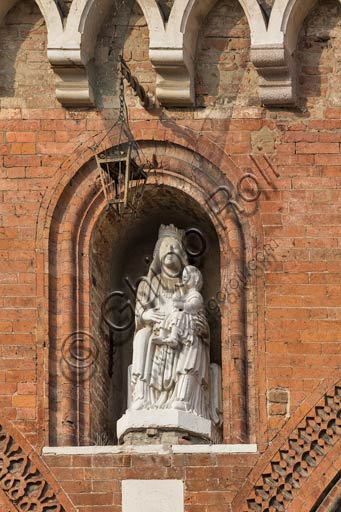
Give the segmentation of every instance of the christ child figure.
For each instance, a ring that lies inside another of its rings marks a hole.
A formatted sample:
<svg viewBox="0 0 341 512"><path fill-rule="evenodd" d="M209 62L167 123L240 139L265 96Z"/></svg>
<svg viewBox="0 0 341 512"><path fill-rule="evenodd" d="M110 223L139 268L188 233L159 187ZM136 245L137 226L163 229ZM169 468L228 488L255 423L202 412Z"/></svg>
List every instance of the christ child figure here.
<svg viewBox="0 0 341 512"><path fill-rule="evenodd" d="M196 267L188 264L183 270L181 283L179 287L183 288L173 294L173 309L160 325L160 329L159 340L173 348L177 348L181 342L187 345L192 344L196 331L196 320L201 313L204 313L204 302L200 291L203 285L203 279L200 270Z"/></svg>

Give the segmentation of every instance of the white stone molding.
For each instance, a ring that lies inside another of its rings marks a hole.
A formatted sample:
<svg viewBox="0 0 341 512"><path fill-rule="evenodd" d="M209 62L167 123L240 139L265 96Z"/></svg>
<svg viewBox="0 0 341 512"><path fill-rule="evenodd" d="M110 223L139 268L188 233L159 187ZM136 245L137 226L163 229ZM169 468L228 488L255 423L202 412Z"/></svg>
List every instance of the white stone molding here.
<svg viewBox="0 0 341 512"><path fill-rule="evenodd" d="M156 95L160 104L167 106L193 106L195 102L194 84L195 76L195 54L198 34L202 22L217 0L175 0L167 23L163 18L161 11L155 0L138 0L147 22L150 34L150 59L156 71L157 78L156 89ZM114 0L73 0L63 37L63 44L60 50L49 48L49 55L57 72L64 77L64 87L67 91L70 102L73 96L67 84L67 75L71 75L71 83L74 84L75 67L79 73L82 68L84 73L79 77L79 81L84 80L79 88L85 93L86 85L86 65L93 56L94 50L99 29ZM262 37L266 31L266 25L260 8L256 0L240 0L249 22L251 29L251 37L255 44L260 44ZM59 95L61 101L65 101L60 90ZM91 90L89 85L88 90L90 96Z"/></svg>
<svg viewBox="0 0 341 512"><path fill-rule="evenodd" d="M175 0L167 23L160 24L156 17L149 21L154 24L150 26L150 59L157 74L156 93L158 101L164 106L191 106L195 104L194 78L195 72L195 53L198 33L201 21L215 4L217 0L202 0L198 1L188 0ZM148 0L139 0L141 8L145 13Z"/></svg>
<svg viewBox="0 0 341 512"><path fill-rule="evenodd" d="M137 0L145 16L150 31L150 59L157 73L156 94L159 103L166 106L195 106L194 82L195 78L195 56L197 40L200 27L206 16L218 0L175 0L168 20L164 20L156 0ZM89 64L93 57L98 33L105 18L115 0L73 0L69 14L64 24L54 0L36 0L46 22L48 33L48 56L51 64L57 75L56 92L58 100L65 106L94 106L94 97L89 74ZM265 19L257 0L239 0L249 22L251 38L251 58L260 76L260 98L264 105L294 105L296 100L296 77L294 55L300 28L304 19L317 0L275 0L268 24ZM1 0L0 5L0 22L9 10L18 0Z"/></svg>
<svg viewBox="0 0 341 512"><path fill-rule="evenodd" d="M148 453L152 454L175 454L180 453L193 454L230 453L234 454L249 453L257 453L258 449L257 444L213 444L181 445L151 444L146 445L128 445L84 446L70 446L48 447L43 447L42 454L48 456L71 455L94 455L131 453L144 454Z"/></svg>
<svg viewBox="0 0 341 512"><path fill-rule="evenodd" d="M164 23L159 9L149 11L150 0L138 0L147 20L150 31L150 59L157 73L156 96L161 104L167 106L191 106L195 105L194 83L195 79L195 55L199 30L204 19L215 4L217 0L175 0L168 21ZM266 29L265 23L259 5L256 0L240 0L249 22L252 36L256 40Z"/></svg>
<svg viewBox="0 0 341 512"><path fill-rule="evenodd" d="M260 76L259 92L261 101L266 105L295 105L296 101L296 68L294 54L296 48L299 31L302 24L306 16L315 4L317 0L275 0L271 13L266 33L262 34L262 40L252 40L251 53L252 60Z"/></svg>
<svg viewBox="0 0 341 512"><path fill-rule="evenodd" d="M150 57L157 74L156 96L161 104L168 106L194 105L195 53L199 29L206 16L215 4L217 0L175 0L168 22L164 23L160 12L152 0L138 0L147 20L150 31ZM294 105L296 101L296 75L293 54L295 50L300 27L305 17L317 0L275 0L268 25L265 19L257 0L239 0L249 22L251 42L251 58L260 76L260 85L259 92L262 103L266 105Z"/></svg>
<svg viewBox="0 0 341 512"><path fill-rule="evenodd" d="M195 78L195 54L199 29L206 16L218 0L175 0L167 21L163 19L160 9L155 0L138 0L147 22L150 34L150 59L156 71L157 78L156 89L156 96L162 106L195 106L194 82ZM239 0L249 22L251 38L251 58L260 76L260 99L266 105L294 105L296 100L296 87L295 65L293 56L300 27L305 17L314 4L316 0L275 0L268 25L265 19L257 0ZM68 46L72 41L79 50L78 64L84 68L93 55L98 31L113 0L73 0L66 27Z"/></svg>
<svg viewBox="0 0 341 512"><path fill-rule="evenodd" d="M112 3L112 0L103 0L99 2L96 0L73 0L64 29L60 35L59 40L53 45L49 38L48 47L48 55L50 62L58 76L56 87L57 99L65 106L90 106L94 105L94 97L88 66L89 62L93 57L98 32Z"/></svg>
<svg viewBox="0 0 341 512"><path fill-rule="evenodd" d="M77 5L73 6L72 12L68 18L65 28L61 16L61 15L54 0L35 0L46 22L48 39L47 43L48 49L48 58L56 74L56 95L58 100L65 106L88 106L93 105L93 96L90 84L86 65L89 59L87 53L81 50L81 32L83 28L77 19ZM0 7L0 22L3 20L9 10L16 4L17 0L2 0ZM87 33L88 38L92 36L90 29Z"/></svg>
<svg viewBox="0 0 341 512"><path fill-rule="evenodd" d="M292 106L296 104L296 80L295 65L293 57L286 49L284 44L275 45L271 43L266 45L257 46L251 47L251 59L257 70L259 75L259 94L262 104L269 106Z"/></svg>

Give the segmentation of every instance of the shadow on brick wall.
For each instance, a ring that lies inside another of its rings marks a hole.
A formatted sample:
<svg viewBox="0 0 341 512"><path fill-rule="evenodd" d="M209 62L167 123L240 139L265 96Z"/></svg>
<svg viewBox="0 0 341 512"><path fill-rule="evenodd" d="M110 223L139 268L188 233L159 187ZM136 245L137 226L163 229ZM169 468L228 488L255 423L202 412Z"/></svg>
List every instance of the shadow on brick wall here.
<svg viewBox="0 0 341 512"><path fill-rule="evenodd" d="M324 103L327 101L334 106L341 106L341 84L340 76L341 70L340 65L337 59L337 50L341 37L341 8L340 3L336 0L330 0L322 1L320 0L315 8L306 19L299 34L296 56L298 65L298 91L301 108L310 110L311 106L316 103Z"/></svg>

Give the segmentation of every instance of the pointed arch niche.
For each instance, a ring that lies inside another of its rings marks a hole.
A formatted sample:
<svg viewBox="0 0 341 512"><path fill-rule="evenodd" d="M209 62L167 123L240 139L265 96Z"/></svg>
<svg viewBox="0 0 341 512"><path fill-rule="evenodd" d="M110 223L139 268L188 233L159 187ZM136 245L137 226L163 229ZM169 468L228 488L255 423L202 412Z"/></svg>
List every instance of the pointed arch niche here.
<svg viewBox="0 0 341 512"><path fill-rule="evenodd" d="M48 413L50 446L105 444L115 444L115 422L125 411L127 392L127 368L131 361L133 326L121 333L108 329L101 310L102 303L110 293L118 290L134 306L134 285L139 276L145 275L160 223L172 223L184 229L196 228L203 233L207 246L205 253L192 260L203 272L205 287L203 293L207 306L213 297L220 298L219 308L212 307L209 317L211 332L211 360L222 366L224 443L253 443L257 441L255 416L259 414L256 397L258 393L255 382L254 315L251 303L257 296L252 284L241 288L232 301L223 291L227 289L227 284L237 273L241 274L252 252L252 246L247 217L240 220L233 209L225 208L218 217L214 214L209 201L220 185L232 190L232 184L218 168L198 153L172 142L139 142L147 159L156 154L158 166L149 179L138 220L117 220L111 211L106 210L94 158L89 158L62 190L52 215L49 233L49 394ZM128 307L121 318L130 314ZM231 176L237 172L231 168Z"/></svg>

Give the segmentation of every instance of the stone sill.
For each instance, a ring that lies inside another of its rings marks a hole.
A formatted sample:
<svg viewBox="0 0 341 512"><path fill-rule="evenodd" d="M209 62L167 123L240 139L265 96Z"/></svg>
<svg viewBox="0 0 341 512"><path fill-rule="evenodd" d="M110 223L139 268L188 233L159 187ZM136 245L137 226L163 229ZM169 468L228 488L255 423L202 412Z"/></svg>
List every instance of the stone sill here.
<svg viewBox="0 0 341 512"><path fill-rule="evenodd" d="M225 444L207 445L203 444L193 445L142 445L120 446L80 446L50 447L43 447L42 455L86 455L109 454L163 454L226 454L257 453L257 444Z"/></svg>

